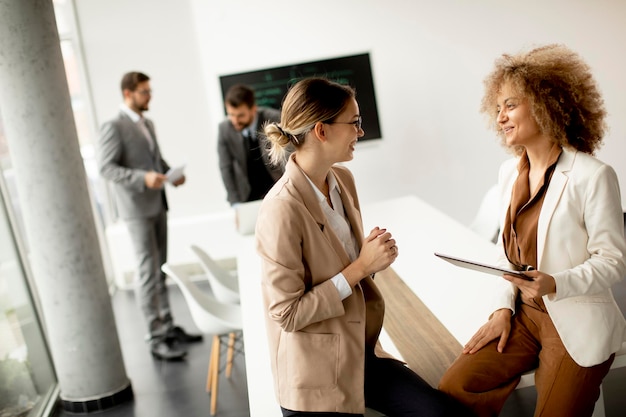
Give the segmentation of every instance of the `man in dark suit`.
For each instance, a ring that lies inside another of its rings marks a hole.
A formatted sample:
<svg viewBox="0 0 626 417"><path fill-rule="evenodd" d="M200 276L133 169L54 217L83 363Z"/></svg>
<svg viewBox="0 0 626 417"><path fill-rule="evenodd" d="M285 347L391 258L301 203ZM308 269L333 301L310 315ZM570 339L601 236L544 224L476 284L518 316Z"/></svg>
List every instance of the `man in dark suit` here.
<svg viewBox="0 0 626 417"><path fill-rule="evenodd" d="M225 101L227 119L220 123L218 130L218 152L221 175L226 189L228 202L232 205L239 203L262 199L272 186L282 175L284 171L284 167L271 166L269 162L268 151L262 129L266 122L280 122L280 111L256 105L255 95L252 89L243 85L234 85L226 92Z"/></svg>
<svg viewBox="0 0 626 417"><path fill-rule="evenodd" d="M164 273L160 270L167 258L167 202L164 187L169 178L165 174L170 168L161 155L152 121L143 117L143 112L148 110L151 97L150 78L141 72L129 72L123 76L121 83L123 99L118 116L103 125L97 149L97 158L101 175L113 184L118 210L128 227L138 262L138 279L136 283L136 294L148 326L152 355L159 360L180 360L186 355L186 351L176 346L176 342L185 343L200 341L203 336L187 334L182 328L173 324ZM185 175L169 180L173 186L179 186L185 182Z"/></svg>

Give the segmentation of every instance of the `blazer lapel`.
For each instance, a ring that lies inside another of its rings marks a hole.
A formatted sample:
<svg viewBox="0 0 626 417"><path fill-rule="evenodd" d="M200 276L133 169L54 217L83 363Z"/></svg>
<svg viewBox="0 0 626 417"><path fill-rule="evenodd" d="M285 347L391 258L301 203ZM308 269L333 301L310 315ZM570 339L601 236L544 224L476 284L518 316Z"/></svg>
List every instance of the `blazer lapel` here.
<svg viewBox="0 0 626 417"><path fill-rule="evenodd" d="M575 153L564 148L556 166L546 193L539 217L537 229L537 256L538 268L540 267L544 249L548 228L552 217L568 181L567 173L571 170L575 157Z"/></svg>
<svg viewBox="0 0 626 417"><path fill-rule="evenodd" d="M344 210L349 221L357 242L360 251L364 238L364 233L362 229L362 220L360 211L356 207L353 195L347 191L347 187L339 176L335 174L338 183L341 190L341 197L344 208Z"/></svg>
<svg viewBox="0 0 626 417"><path fill-rule="evenodd" d="M145 148L146 152L151 153L150 149L150 145L142 130L137 125L124 111L120 111L119 116L120 121L121 121L128 126L127 129L130 129L132 133L133 146L138 146L142 148ZM156 142L154 139L155 137L153 128L150 123L146 123L149 132L152 136L156 149Z"/></svg>
<svg viewBox="0 0 626 417"><path fill-rule="evenodd" d="M329 225L316 194L307 178L303 172L295 162L295 154L291 154L285 169L287 175L293 182L294 186L299 192L302 198L303 203L308 211L317 223L322 233L337 254L343 265L347 265L351 262L349 256L345 250L342 243Z"/></svg>
<svg viewBox="0 0 626 417"><path fill-rule="evenodd" d="M161 159L160 150L158 144L156 140L156 135L155 131L154 126L151 120L145 118L145 125L148 131L151 136L154 149L151 153L152 154L155 165L158 172L164 173L163 167L161 163ZM140 133L143 135L143 132Z"/></svg>
<svg viewBox="0 0 626 417"><path fill-rule="evenodd" d="M248 149L247 151L244 141L243 134L235 130L231 125L230 143L233 149L233 154L238 161L241 166L242 170L247 174L247 161L246 163Z"/></svg>

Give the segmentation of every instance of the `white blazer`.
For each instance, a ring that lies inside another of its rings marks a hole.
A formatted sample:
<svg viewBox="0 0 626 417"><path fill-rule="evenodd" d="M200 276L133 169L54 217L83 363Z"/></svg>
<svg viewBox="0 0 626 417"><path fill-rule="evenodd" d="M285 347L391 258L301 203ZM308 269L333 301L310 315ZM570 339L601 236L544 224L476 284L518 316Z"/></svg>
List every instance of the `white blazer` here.
<svg viewBox="0 0 626 417"><path fill-rule="evenodd" d="M553 276L556 282L556 293L542 297L548 312L569 354L579 366L588 367L604 362L613 353L620 349L626 337L626 321L615 301L610 288L626 276L624 224L618 180L614 170L609 166L585 153L564 149L559 159L548 187L538 221L537 240L537 269ZM518 175L517 166L519 159L515 158L503 163L500 170L499 183L501 193L500 230L503 230L505 215L509 205L513 185ZM495 308L511 308L515 313L515 302L518 288L503 279L502 292L497 296ZM502 252L499 264L508 266L500 233L499 244Z"/></svg>

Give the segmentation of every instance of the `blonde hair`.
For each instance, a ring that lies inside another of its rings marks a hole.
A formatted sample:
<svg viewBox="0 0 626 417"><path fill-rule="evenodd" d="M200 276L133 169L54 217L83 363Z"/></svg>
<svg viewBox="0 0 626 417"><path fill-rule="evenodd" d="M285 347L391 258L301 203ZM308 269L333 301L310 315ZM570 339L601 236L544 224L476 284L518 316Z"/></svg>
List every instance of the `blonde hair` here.
<svg viewBox="0 0 626 417"><path fill-rule="evenodd" d="M321 77L312 77L300 80L290 88L282 103L281 119L280 123L269 123L264 126L264 132L270 145L269 154L271 163L278 165L284 162L288 153L288 146L293 145L296 149L303 145L307 133L312 130L317 122L331 122L344 110L349 100L355 98L355 90L348 86L337 83Z"/></svg>
<svg viewBox="0 0 626 417"><path fill-rule="evenodd" d="M490 126L498 132L504 145L505 139L497 121L497 97L504 84L508 83L522 96L527 99L533 116L543 133L548 135L557 143L563 147L569 147L592 155L601 145L606 128L604 103L589 66L574 52L562 45L552 44L514 55L504 54L495 61L495 68L484 81L485 91L480 110L488 117ZM521 149L514 148L514 152L519 154Z"/></svg>

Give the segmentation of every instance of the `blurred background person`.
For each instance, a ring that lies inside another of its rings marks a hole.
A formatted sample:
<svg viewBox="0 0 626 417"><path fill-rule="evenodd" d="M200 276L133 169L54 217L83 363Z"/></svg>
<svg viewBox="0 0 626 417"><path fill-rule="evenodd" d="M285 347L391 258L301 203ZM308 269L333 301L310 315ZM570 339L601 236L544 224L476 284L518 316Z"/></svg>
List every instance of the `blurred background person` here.
<svg viewBox="0 0 626 417"><path fill-rule="evenodd" d="M275 109L257 106L254 90L247 86L239 84L229 88L225 97L225 103L227 119L220 123L218 129L218 152L220 172L227 194L227 200L232 205L262 199L284 171L283 166L274 166L269 163L269 159L265 136L262 132L263 125L267 122L279 122L281 113Z"/></svg>
<svg viewBox="0 0 626 417"><path fill-rule="evenodd" d="M123 99L118 116L102 126L100 139L97 145L97 158L101 175L113 184L117 209L127 226L135 252L138 264L136 287L136 296L147 323L152 356L160 360L179 360L184 358L186 351L176 344L202 341L202 336L189 334L180 327L174 325L170 307L165 275L160 268L167 260L167 201L164 187L168 179L165 173L171 168L162 157L156 138L153 122L142 115L148 110L152 94L149 76L140 72L129 72L123 76L121 83ZM180 186L185 182L185 175L173 181L171 185Z"/></svg>

